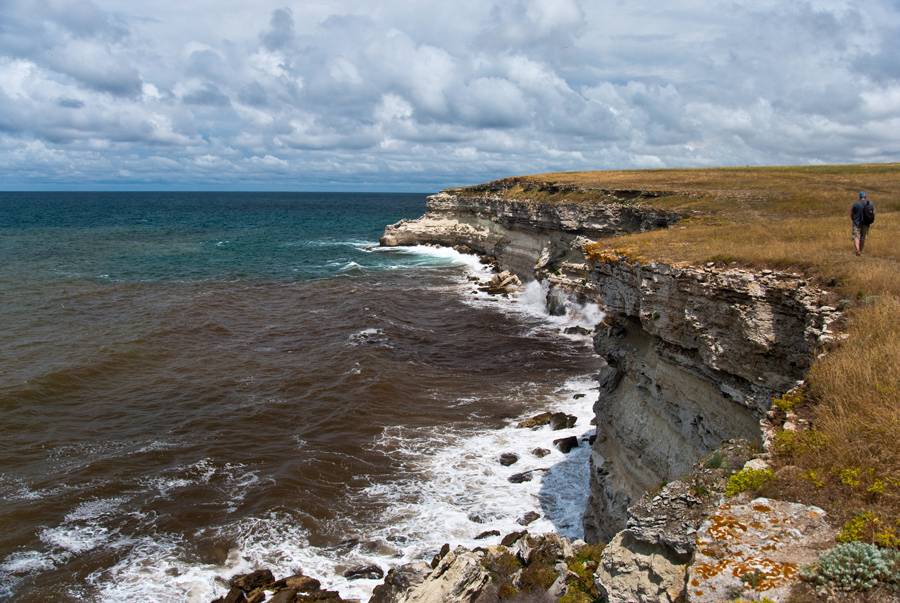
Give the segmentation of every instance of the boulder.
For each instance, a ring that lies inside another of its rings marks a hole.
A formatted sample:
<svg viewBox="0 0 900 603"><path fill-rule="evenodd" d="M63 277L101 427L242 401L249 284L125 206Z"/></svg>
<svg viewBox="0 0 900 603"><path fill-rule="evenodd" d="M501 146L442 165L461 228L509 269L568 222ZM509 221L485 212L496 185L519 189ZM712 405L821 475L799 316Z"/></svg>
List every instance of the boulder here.
<svg viewBox="0 0 900 603"><path fill-rule="evenodd" d="M509 477L508 481L512 483L521 483L533 480L532 471L527 472L517 473Z"/></svg>
<svg viewBox="0 0 900 603"><path fill-rule="evenodd" d="M247 592L246 601L248 603L261 603L265 601L266 595L265 589L260 587L248 593Z"/></svg>
<svg viewBox="0 0 900 603"><path fill-rule="evenodd" d="M541 517L539 513L532 511L530 511L517 521L518 525L526 526L532 523Z"/></svg>
<svg viewBox="0 0 900 603"><path fill-rule="evenodd" d="M318 580L306 576L302 574L297 574L276 582L276 587L280 586L283 588L293 589L299 592L312 592L321 589L321 584Z"/></svg>
<svg viewBox="0 0 900 603"><path fill-rule="evenodd" d="M245 592L251 591L257 588L264 588L272 585L275 581L274 574L268 569L261 569L248 574L241 575L234 578L230 581L231 586L239 588Z"/></svg>
<svg viewBox="0 0 900 603"><path fill-rule="evenodd" d="M500 536L501 533L497 530L490 530L482 532L476 536L475 536L474 540L480 540L496 536Z"/></svg>
<svg viewBox="0 0 900 603"><path fill-rule="evenodd" d="M803 566L814 562L821 553L835 545L834 531L825 520L825 513L817 507L762 498L758 498L746 504L723 504L702 524L696 538L697 547L693 564L688 570L687 601L694 603L712 603L726 599L759 600L766 598L777 603L788 599L790 589L799 579L799 571Z"/></svg>
<svg viewBox="0 0 900 603"><path fill-rule="evenodd" d="M427 563L419 562L420 563L407 564L389 571L382 584L375 587L368 603L399 603L407 593L421 584L427 576L431 574L432 569Z"/></svg>
<svg viewBox="0 0 900 603"><path fill-rule="evenodd" d="M398 603L470 603L475 600L485 587L491 583L490 573L482 564L484 553L480 551L469 551L462 547L458 547L444 556L436 568L421 583L410 590Z"/></svg>
<svg viewBox="0 0 900 603"><path fill-rule="evenodd" d="M599 591L609 603L682 603L684 591L687 559L678 557L667 546L638 541L626 530L621 532L604 548L601 559L601 563L595 574L595 582Z"/></svg>
<svg viewBox="0 0 900 603"><path fill-rule="evenodd" d="M502 539L500 544L505 547L509 547L516 543L520 539L528 533L527 531L521 531L519 532L513 532L508 534Z"/></svg>
<svg viewBox="0 0 900 603"><path fill-rule="evenodd" d="M534 428L549 424L554 413L548 412L543 412L528 419L524 420L517 424L517 428Z"/></svg>
<svg viewBox="0 0 900 603"><path fill-rule="evenodd" d="M560 430L573 427L577 421L577 417L560 412L552 414L550 424L551 430Z"/></svg>
<svg viewBox="0 0 900 603"><path fill-rule="evenodd" d="M519 456L514 453L504 453L500 455L499 461L501 465L505 466L509 466L515 463L519 460Z"/></svg>
<svg viewBox="0 0 900 603"><path fill-rule="evenodd" d="M575 436L570 436L570 437L558 439L553 441L553 445L558 449L565 454L569 452L573 449L579 446L578 438Z"/></svg>
<svg viewBox="0 0 900 603"><path fill-rule="evenodd" d="M540 448L535 448L532 452L532 453L535 457L542 458L547 455L550 454L550 451L546 449L542 448L538 447Z"/></svg>
<svg viewBox="0 0 900 603"><path fill-rule="evenodd" d="M292 589L286 589L276 592L266 603L294 603L296 599L297 595L297 591Z"/></svg>
<svg viewBox="0 0 900 603"><path fill-rule="evenodd" d="M440 562L448 553L450 551L450 547L449 543L445 543L437 554L433 558L431 562L431 567L435 569Z"/></svg>
<svg viewBox="0 0 900 603"><path fill-rule="evenodd" d="M233 586L225 596L217 599L212 603L246 603L246 598L243 590L238 587Z"/></svg>

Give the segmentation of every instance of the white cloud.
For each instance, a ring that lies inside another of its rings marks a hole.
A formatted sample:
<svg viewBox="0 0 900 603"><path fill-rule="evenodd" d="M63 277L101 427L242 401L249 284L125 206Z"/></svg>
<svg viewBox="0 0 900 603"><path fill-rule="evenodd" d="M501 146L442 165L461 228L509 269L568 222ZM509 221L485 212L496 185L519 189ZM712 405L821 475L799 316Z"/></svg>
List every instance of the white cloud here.
<svg viewBox="0 0 900 603"><path fill-rule="evenodd" d="M139 2L135 0L5 0L0 8L0 144L8 160L0 162L0 177L20 188L67 180L84 187L93 179L168 183L260 182L267 186L315 188L317 182L354 181L354 173L390 189L426 185L428 189L521 173L560 170L705 165L897 161L900 148L894 133L900 120L900 9L893 0L806 0L802 2L686 0L671 6L643 0L515 0L417 4L415 12L398 0L311 2L212 0ZM18 169L26 156L36 159L29 170Z"/></svg>

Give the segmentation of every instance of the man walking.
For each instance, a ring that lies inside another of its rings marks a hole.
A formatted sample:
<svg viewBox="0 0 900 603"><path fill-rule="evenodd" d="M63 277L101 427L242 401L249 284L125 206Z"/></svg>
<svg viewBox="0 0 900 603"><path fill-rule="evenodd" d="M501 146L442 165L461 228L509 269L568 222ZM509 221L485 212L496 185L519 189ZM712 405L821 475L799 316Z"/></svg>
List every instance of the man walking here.
<svg viewBox="0 0 900 603"><path fill-rule="evenodd" d="M851 209L852 229L852 237L856 250L857 257L862 254L865 241L869 226L874 219L874 208L868 200L865 192L860 192L858 201L854 203Z"/></svg>

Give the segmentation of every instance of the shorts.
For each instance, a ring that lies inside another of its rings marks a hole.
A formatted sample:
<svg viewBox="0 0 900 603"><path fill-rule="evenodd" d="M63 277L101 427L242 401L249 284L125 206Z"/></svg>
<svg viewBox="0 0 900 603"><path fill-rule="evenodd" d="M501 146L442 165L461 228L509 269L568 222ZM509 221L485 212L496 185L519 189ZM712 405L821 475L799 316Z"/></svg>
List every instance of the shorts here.
<svg viewBox="0 0 900 603"><path fill-rule="evenodd" d="M868 225L862 225L858 226L853 224L852 231L852 240L860 240L861 242L865 241L866 237L869 227Z"/></svg>

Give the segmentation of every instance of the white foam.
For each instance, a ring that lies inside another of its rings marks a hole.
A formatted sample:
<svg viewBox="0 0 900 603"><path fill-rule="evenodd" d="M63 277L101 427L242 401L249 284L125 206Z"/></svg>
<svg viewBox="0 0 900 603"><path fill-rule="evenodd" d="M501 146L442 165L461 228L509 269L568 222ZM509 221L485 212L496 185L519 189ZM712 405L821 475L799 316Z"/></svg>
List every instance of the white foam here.
<svg viewBox="0 0 900 603"><path fill-rule="evenodd" d="M406 262L398 262L394 268L406 269L412 266L464 266L474 272L485 272L490 269L481 264L479 257L471 254L465 254L448 247L438 247L422 245L415 246L391 247L380 247L372 249L371 252L390 253L406 258Z"/></svg>
<svg viewBox="0 0 900 603"><path fill-rule="evenodd" d="M0 565L0 571L16 574L51 570L55 568L55 564L51 558L45 553L37 551L24 551L11 554Z"/></svg>
<svg viewBox="0 0 900 603"><path fill-rule="evenodd" d="M464 300L469 304L479 306L489 303L492 307L508 313L523 315L541 320L538 330L554 330L569 338L587 340L590 336L577 333L564 333L565 328L579 327L590 332L602 321L605 314L598 305L592 302L581 303L567 292L554 291L565 314L557 316L549 314L547 300L550 288L546 281L531 281L519 292L507 298L500 296L493 296L481 292L477 295L466 296Z"/></svg>
<svg viewBox="0 0 900 603"><path fill-rule="evenodd" d="M80 554L96 548L109 541L109 530L105 527L93 524L86 525L65 525L43 530L39 536L40 540L46 544L63 549L74 554Z"/></svg>

